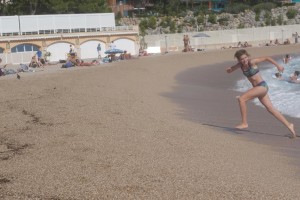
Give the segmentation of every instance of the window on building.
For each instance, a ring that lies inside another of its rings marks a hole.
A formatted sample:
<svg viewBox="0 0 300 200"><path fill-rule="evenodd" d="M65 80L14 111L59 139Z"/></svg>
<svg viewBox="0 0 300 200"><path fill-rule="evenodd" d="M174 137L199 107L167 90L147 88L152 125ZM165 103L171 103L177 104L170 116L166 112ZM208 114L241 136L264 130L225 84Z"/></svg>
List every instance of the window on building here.
<svg viewBox="0 0 300 200"><path fill-rule="evenodd" d="M19 45L18 45L12 48L11 51L12 53L25 52L32 51L36 51L40 48L38 46L31 44L21 44Z"/></svg>

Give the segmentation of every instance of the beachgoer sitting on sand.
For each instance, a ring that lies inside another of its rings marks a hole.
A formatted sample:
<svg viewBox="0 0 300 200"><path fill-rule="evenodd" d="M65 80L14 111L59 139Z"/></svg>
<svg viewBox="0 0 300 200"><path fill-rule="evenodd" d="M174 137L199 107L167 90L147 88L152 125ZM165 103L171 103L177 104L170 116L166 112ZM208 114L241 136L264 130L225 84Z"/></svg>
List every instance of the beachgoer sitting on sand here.
<svg viewBox="0 0 300 200"><path fill-rule="evenodd" d="M74 53L70 53L70 54L67 59L65 64L62 65L62 68L66 68L75 67L77 65L77 61L76 54Z"/></svg>
<svg viewBox="0 0 300 200"><path fill-rule="evenodd" d="M129 52L128 54L126 50L120 55L120 59L123 60L131 59L131 55Z"/></svg>
<svg viewBox="0 0 300 200"><path fill-rule="evenodd" d="M108 58L111 60L108 62L116 61L118 59L115 54L112 54L108 55Z"/></svg>
<svg viewBox="0 0 300 200"><path fill-rule="evenodd" d="M276 45L280 45L279 40L277 39L275 39L274 44Z"/></svg>
<svg viewBox="0 0 300 200"><path fill-rule="evenodd" d="M286 39L283 44L286 45L287 45L291 44L290 40L288 39Z"/></svg>
<svg viewBox="0 0 300 200"><path fill-rule="evenodd" d="M139 56L148 56L147 50L146 52L145 50L140 48L139 51Z"/></svg>
<svg viewBox="0 0 300 200"><path fill-rule="evenodd" d="M44 66L43 65L37 58L35 54L33 57L32 55L32 58L29 64L29 67L35 68L40 67Z"/></svg>
<svg viewBox="0 0 300 200"><path fill-rule="evenodd" d="M252 47L252 45L250 45L246 40L243 45L243 47Z"/></svg>
<svg viewBox="0 0 300 200"><path fill-rule="evenodd" d="M271 39L269 43L268 44L267 42L265 46L273 46L273 41Z"/></svg>
<svg viewBox="0 0 300 200"><path fill-rule="evenodd" d="M240 40L237 45L237 49L238 48L242 47L242 42Z"/></svg>
<svg viewBox="0 0 300 200"><path fill-rule="evenodd" d="M102 60L103 63L107 63L111 62L111 60L109 56L105 56Z"/></svg>

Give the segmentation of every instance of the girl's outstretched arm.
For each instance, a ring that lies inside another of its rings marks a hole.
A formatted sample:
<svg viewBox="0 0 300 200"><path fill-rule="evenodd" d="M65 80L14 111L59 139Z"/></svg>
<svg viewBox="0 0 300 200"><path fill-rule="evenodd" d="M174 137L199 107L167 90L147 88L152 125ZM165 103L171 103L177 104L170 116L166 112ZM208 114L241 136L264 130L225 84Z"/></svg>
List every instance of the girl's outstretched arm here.
<svg viewBox="0 0 300 200"><path fill-rule="evenodd" d="M226 68L226 72L229 73L233 72L234 71L240 67L240 63L237 63L236 65Z"/></svg>
<svg viewBox="0 0 300 200"><path fill-rule="evenodd" d="M251 61L254 65L255 64L262 62L267 61L271 63L276 66L279 72L283 72L284 71L284 67L280 65L274 60L270 57L261 57L259 58L251 59Z"/></svg>

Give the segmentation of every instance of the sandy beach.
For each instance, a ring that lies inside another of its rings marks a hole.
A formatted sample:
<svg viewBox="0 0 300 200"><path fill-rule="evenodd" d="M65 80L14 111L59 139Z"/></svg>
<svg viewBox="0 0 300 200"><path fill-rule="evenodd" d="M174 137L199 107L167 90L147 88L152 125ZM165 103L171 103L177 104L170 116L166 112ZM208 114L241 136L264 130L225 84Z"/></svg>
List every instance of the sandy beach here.
<svg viewBox="0 0 300 200"><path fill-rule="evenodd" d="M242 77L242 73L238 71L233 74L225 74L225 68L236 62L233 56L236 49L170 54L153 56L85 68L62 69L57 66L49 66L40 72L21 74L20 81L14 76L0 77L1 100L0 155L0 198L5 200L24 199L87 200L96 199L271 199L300 199L299 152L300 139L289 140L289 131L264 109L249 102L249 128L244 131L237 131L232 128L241 120L236 96L240 94L232 89L237 80ZM288 53L297 55L300 51L299 45L253 48L247 49L252 56L282 56ZM288 118L293 123L300 134L300 119Z"/></svg>

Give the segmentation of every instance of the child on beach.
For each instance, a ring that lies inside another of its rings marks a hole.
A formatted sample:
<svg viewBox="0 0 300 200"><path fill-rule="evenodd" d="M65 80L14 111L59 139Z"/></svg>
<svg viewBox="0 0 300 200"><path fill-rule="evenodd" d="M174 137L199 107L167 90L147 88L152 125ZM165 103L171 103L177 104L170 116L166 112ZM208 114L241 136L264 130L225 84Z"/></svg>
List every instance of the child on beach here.
<svg viewBox="0 0 300 200"><path fill-rule="evenodd" d="M277 110L273 106L268 95L268 86L259 73L259 68L258 70L257 64L262 62L267 61L271 63L276 66L279 72L283 72L284 68L276 62L270 57L265 57L255 58L251 59L249 54L246 50L242 49L235 52L234 56L238 61L238 63L226 69L227 73L230 73L240 68L245 76L248 78L253 87L247 91L238 98L241 114L242 119L242 123L235 128L239 129L243 129L248 128L247 115L247 107L246 105L247 101L257 98L274 117L285 125L289 130L292 134L292 138L296 138L296 134L294 129L294 125L286 120L286 118Z"/></svg>

